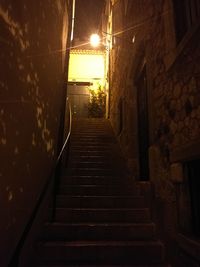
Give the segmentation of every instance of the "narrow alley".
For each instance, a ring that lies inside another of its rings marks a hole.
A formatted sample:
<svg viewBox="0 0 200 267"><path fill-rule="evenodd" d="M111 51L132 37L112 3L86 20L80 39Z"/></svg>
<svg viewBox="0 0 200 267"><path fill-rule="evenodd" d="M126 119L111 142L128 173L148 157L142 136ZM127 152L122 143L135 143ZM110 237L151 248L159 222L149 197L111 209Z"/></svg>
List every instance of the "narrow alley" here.
<svg viewBox="0 0 200 267"><path fill-rule="evenodd" d="M137 267L200 267L200 80L200 0L50 0L46 1L20 0L0 0L0 172L0 206L1 210L0 233L0 267L62 267L66 266Z"/></svg>

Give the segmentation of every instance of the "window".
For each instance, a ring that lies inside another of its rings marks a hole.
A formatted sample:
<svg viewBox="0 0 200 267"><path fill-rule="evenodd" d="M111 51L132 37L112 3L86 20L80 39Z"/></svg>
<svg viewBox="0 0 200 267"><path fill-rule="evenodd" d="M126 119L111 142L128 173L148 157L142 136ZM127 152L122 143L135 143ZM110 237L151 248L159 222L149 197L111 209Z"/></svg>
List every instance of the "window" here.
<svg viewBox="0 0 200 267"><path fill-rule="evenodd" d="M200 17L200 1L198 0L173 0L175 23L175 27L177 43L180 43L183 38L188 31L197 23Z"/></svg>
<svg viewBox="0 0 200 267"><path fill-rule="evenodd" d="M186 46L193 41L200 26L200 0L166 0L164 6L164 18L165 30L166 50L165 61L166 69L170 69L179 57L183 53Z"/></svg>

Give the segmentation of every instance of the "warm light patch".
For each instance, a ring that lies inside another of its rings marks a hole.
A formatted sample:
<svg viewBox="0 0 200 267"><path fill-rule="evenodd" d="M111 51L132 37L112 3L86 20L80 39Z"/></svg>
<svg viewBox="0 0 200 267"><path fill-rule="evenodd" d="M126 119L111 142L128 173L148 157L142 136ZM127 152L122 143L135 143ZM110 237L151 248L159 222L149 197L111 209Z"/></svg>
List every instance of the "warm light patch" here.
<svg viewBox="0 0 200 267"><path fill-rule="evenodd" d="M104 62L104 55L100 54L95 55L89 54L70 54L69 71L69 81L92 81L93 79L98 80L104 79L105 75L104 70L105 69Z"/></svg>
<svg viewBox="0 0 200 267"><path fill-rule="evenodd" d="M100 43L100 38L98 34L92 34L90 38L90 42L93 47L98 47Z"/></svg>

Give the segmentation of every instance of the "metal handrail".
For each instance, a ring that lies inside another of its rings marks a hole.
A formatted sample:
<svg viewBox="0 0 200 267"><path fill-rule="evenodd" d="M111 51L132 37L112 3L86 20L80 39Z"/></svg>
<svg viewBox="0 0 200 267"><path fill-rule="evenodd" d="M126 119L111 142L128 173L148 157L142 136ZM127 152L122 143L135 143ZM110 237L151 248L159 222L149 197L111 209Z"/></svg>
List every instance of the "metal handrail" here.
<svg viewBox="0 0 200 267"><path fill-rule="evenodd" d="M68 97L67 96L67 100L69 109L69 128L67 136L63 145L56 161L56 165L58 164L62 156L63 152L64 151L69 140L71 134L72 118L71 104Z"/></svg>
<svg viewBox="0 0 200 267"><path fill-rule="evenodd" d="M67 144L68 144L71 133L72 121L72 116L71 105L68 98L67 99L69 110L69 128L67 136L58 156L56 162L52 171L52 173L46 182L41 192L31 215L19 241L15 249L15 251L8 266L9 267L18 267L19 265L19 259L20 253L24 245L30 231L33 225L35 219L38 213L42 203L47 193L47 191L51 182L53 182L53 177L55 182L56 178L56 170L60 161L64 151L66 148ZM53 212L51 213L54 213L55 207L53 207ZM57 183L54 183L54 187L55 185Z"/></svg>

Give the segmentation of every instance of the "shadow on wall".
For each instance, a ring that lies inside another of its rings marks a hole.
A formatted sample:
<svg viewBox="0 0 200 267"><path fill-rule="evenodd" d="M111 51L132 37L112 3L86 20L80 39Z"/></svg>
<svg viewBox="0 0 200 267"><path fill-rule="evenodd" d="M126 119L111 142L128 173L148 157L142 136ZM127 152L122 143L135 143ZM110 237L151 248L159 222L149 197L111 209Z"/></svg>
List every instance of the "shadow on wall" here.
<svg viewBox="0 0 200 267"><path fill-rule="evenodd" d="M1 238L0 245L0 266L7 266L9 260L25 226L41 189L51 171L53 161L57 151L57 147L60 118L60 111L63 104L64 89L63 86L63 58L65 58L65 53L55 53L55 51L63 51L66 41L66 32L63 30L68 28L68 20L69 16L65 1L60 0L54 1L49 1L44 3L40 1L13 1L9 0L0 4L0 42L1 46L0 57L0 137L0 151L1 165L0 170L1 192L0 196L1 210L0 234Z"/></svg>

